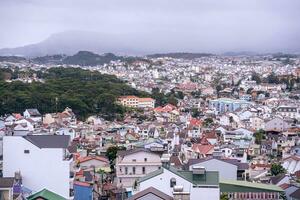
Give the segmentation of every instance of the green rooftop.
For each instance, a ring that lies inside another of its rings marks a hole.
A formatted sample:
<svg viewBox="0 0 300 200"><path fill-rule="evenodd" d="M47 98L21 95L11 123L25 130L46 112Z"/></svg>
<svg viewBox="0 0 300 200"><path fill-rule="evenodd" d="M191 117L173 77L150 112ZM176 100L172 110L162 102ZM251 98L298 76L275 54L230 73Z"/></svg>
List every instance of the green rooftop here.
<svg viewBox="0 0 300 200"><path fill-rule="evenodd" d="M27 196L27 200L34 200L40 198L42 198L46 200L66 200L65 198L57 194L46 189L44 189L40 191L28 197Z"/></svg>
<svg viewBox="0 0 300 200"><path fill-rule="evenodd" d="M158 175L162 174L164 170L167 170L177 175L195 185L201 185L214 186L218 186L219 184L219 173L216 171L207 171L206 170L205 175L193 175L193 171L179 170L171 166L168 167L162 167L162 168L151 173L150 173L144 177L140 178L138 182L142 182Z"/></svg>
<svg viewBox="0 0 300 200"><path fill-rule="evenodd" d="M244 181L230 180L220 180L220 188L221 192L280 192L284 191L278 186L269 184L256 183Z"/></svg>

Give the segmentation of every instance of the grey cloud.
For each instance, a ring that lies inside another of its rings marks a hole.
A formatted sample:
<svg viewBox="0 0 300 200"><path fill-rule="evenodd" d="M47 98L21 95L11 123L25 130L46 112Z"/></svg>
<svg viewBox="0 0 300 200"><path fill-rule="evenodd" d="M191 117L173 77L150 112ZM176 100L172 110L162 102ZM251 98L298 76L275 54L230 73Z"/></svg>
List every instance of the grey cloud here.
<svg viewBox="0 0 300 200"><path fill-rule="evenodd" d="M249 51L268 52L273 51L300 51L300 11L300 1L295 0L184 0L82 0L0 0L0 48L7 47L14 47L39 42L56 33L72 30L92 31L107 35L117 35L120 40L124 35L124 40L130 38L145 38L138 47L144 46L143 51L151 50L204 52Z"/></svg>

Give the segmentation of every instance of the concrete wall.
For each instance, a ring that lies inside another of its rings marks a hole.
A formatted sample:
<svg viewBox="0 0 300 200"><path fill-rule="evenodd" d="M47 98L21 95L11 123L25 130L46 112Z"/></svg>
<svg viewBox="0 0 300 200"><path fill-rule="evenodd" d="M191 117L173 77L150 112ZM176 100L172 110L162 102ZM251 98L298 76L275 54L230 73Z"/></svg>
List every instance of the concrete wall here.
<svg viewBox="0 0 300 200"><path fill-rule="evenodd" d="M171 196L173 196L173 189L170 185L170 179L175 177L176 181L176 185L179 186L183 186L183 191L188 192L190 192L190 200L197 200L201 199L210 200L219 200L220 196L220 192L219 188L194 188L192 183L191 183L184 179L169 171L165 169L164 168L164 172L161 174L144 181L140 183L139 187L139 191L145 190L149 187L153 187Z"/></svg>
<svg viewBox="0 0 300 200"><path fill-rule="evenodd" d="M219 177L220 179L224 179L237 180L237 166L224 162L214 159L213 159L193 165L189 167L189 170L192 170L192 167L195 166L201 166L205 167L207 171L218 171L219 173Z"/></svg>
<svg viewBox="0 0 300 200"><path fill-rule="evenodd" d="M4 177L11 177L15 175L15 172L20 171L22 176L24 186L27 187L35 192L39 191L45 188L58 194L66 198L69 198L69 191L70 185L69 181L70 169L70 161L63 161L63 149L41 149L31 143L22 137L16 136L5 136L3 139L3 173ZM24 150L30 150L29 154L24 153Z"/></svg>
<svg viewBox="0 0 300 200"><path fill-rule="evenodd" d="M121 161L121 157L117 158L116 171L117 169L117 180L118 186L120 186L128 188L132 187L136 179L137 179L146 175L147 174L156 170L162 165L161 163L160 156L156 154L152 153L144 152L139 152L125 156ZM135 167L135 175L133 172L133 167ZM143 167L145 167L145 173L143 173ZM147 157L147 161L143 160ZM126 173L126 166L127 168L127 175ZM120 181L121 178L121 183Z"/></svg>

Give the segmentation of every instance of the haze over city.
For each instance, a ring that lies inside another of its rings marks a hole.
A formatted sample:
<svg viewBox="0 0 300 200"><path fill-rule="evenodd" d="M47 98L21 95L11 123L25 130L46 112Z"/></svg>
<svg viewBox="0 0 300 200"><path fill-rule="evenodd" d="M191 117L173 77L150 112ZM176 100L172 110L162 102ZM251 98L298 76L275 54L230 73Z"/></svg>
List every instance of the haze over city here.
<svg viewBox="0 0 300 200"><path fill-rule="evenodd" d="M183 2L178 0L166 1L157 0L147 1L132 0L126 1L120 1L116 0L106 1L91 0L87 1L71 0L41 0L0 0L0 24L3 28L0 34L0 48L10 48L39 43L58 34L62 37L51 43L58 43L66 38L70 38L68 43L75 43L74 46L68 45L71 49L81 47L87 50L95 43L104 43L105 48L101 49L102 53L109 51L116 53L143 54L159 52L200 52L221 53L233 51L246 51L262 53L285 52L294 53L300 50L299 42L300 38L300 2L296 0L228 0L224 1L214 0L190 0ZM86 45L76 45L79 40L83 40ZM73 35L79 36L72 39ZM48 44L42 48L47 48Z"/></svg>
<svg viewBox="0 0 300 200"><path fill-rule="evenodd" d="M300 0L0 0L0 200L213 200L300 200Z"/></svg>

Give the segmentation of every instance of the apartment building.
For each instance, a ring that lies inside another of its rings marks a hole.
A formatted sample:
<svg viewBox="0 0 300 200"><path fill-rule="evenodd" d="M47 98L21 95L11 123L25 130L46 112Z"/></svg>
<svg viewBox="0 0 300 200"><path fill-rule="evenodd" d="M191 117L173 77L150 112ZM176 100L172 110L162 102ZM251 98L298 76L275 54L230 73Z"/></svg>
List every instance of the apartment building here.
<svg viewBox="0 0 300 200"><path fill-rule="evenodd" d="M117 156L116 162L117 184L120 187L126 188L129 190L133 188L135 183L139 178L143 177L148 174L161 168L162 162L161 164L161 159L159 154L152 152L143 148L140 148L136 149L124 151L119 152Z"/></svg>
<svg viewBox="0 0 300 200"><path fill-rule="evenodd" d="M141 108L154 108L155 106L155 100L151 98L141 98L134 96L122 96L118 98L118 103L119 103L124 106L128 107Z"/></svg>

